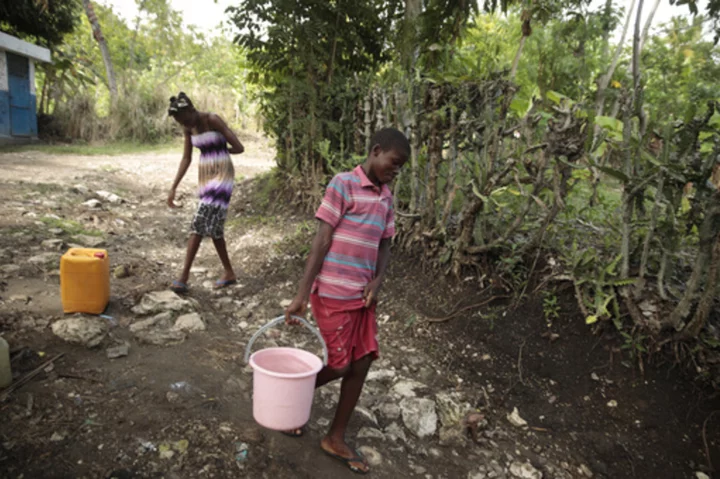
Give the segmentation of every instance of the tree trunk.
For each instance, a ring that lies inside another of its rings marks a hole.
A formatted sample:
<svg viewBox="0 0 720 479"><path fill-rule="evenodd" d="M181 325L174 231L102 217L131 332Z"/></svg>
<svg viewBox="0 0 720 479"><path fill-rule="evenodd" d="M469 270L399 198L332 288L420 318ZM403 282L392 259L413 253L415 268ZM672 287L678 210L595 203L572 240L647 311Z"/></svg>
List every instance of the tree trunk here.
<svg viewBox="0 0 720 479"><path fill-rule="evenodd" d="M711 259L704 291L698 304L698 307L693 318L684 330L681 335L684 339L689 339L696 338L704 328L715 300L718 275L720 268L720 235L717 236L712 250Z"/></svg>
<svg viewBox="0 0 720 479"><path fill-rule="evenodd" d="M596 116L602 116L604 111L604 107L605 93L608 86L617 66L632 18L633 11L637 0L632 0L623 29L623 33L614 53L610 66L605 74L600 78L596 95ZM596 126L596 133L599 131Z"/></svg>
<svg viewBox="0 0 720 479"><path fill-rule="evenodd" d="M106 70L108 85L112 102L114 104L117 99L117 88L116 79L109 50L101 29L99 22L96 16L92 5L89 0L83 0L83 5L87 16L92 28L94 37L100 48Z"/></svg>
<svg viewBox="0 0 720 479"><path fill-rule="evenodd" d="M648 37L650 28L654 17L659 7L661 0L654 0L656 1L651 9L645 24L640 41L640 52L641 52Z"/></svg>
<svg viewBox="0 0 720 479"><path fill-rule="evenodd" d="M366 155L369 152L370 148L372 130L372 115L371 117L372 107L371 103L372 99L372 93L369 89L364 100L364 125L365 147L365 151Z"/></svg>
<svg viewBox="0 0 720 479"><path fill-rule="evenodd" d="M527 37L529 37L532 32L530 21L531 21L531 12L528 10L524 10L521 15L522 20L521 33L521 38L512 64L509 80L514 81L519 63Z"/></svg>
<svg viewBox="0 0 720 479"><path fill-rule="evenodd" d="M437 186L438 172L439 166L442 160L443 140L443 120L441 114L440 107L443 93L441 88L431 88L428 93L430 97L430 107L431 115L428 139L428 163L425 210L423 217L425 226L427 230L433 229L437 221L436 214Z"/></svg>

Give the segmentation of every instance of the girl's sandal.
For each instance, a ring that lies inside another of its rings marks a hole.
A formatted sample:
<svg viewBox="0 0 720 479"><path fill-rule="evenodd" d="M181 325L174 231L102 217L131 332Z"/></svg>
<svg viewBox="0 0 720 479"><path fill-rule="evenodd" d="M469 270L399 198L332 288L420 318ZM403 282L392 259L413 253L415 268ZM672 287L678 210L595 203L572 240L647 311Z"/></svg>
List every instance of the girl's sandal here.
<svg viewBox="0 0 720 479"><path fill-rule="evenodd" d="M306 426L303 426L303 427L295 429L288 431L281 431L282 434L293 438L298 438L303 437L306 431Z"/></svg>
<svg viewBox="0 0 720 479"><path fill-rule="evenodd" d="M187 293L189 289L186 283L184 283L177 280L173 281L169 289L177 294L183 294Z"/></svg>
<svg viewBox="0 0 720 479"><path fill-rule="evenodd" d="M221 289L226 287L229 286L237 284L237 280L236 279L233 279L229 280L217 280L215 283L214 289Z"/></svg>

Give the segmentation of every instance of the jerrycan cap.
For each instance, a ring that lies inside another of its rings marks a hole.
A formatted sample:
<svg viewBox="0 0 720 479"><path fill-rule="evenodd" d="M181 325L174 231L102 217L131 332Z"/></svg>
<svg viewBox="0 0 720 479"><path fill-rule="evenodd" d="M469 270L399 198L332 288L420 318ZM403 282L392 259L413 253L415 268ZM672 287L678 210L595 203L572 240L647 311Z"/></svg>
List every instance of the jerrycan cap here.
<svg viewBox="0 0 720 479"><path fill-rule="evenodd" d="M102 252L95 252L93 256L100 259L104 259L105 258L105 254Z"/></svg>

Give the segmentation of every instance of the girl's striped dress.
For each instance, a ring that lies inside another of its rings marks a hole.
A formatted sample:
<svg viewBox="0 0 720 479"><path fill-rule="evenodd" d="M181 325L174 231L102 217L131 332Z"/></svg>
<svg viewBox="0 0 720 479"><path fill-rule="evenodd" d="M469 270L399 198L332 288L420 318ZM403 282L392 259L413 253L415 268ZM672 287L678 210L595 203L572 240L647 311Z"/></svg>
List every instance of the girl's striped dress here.
<svg viewBox="0 0 720 479"><path fill-rule="evenodd" d="M192 144L201 151L199 162L199 206L191 225L191 232L198 235L215 239L224 238L224 226L227 215L227 211L234 184L234 168L228 151L226 137L217 131L208 131L191 137Z"/></svg>

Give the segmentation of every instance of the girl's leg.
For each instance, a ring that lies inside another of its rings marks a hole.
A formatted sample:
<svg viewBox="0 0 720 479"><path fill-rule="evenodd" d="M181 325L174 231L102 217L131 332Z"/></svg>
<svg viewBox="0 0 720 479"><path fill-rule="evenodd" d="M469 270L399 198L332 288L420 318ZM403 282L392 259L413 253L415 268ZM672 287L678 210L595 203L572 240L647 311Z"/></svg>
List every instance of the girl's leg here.
<svg viewBox="0 0 720 479"><path fill-rule="evenodd" d="M203 237L194 233L190 235L188 242L185 262L182 274L179 280L179 282L186 284L188 283L191 268L200 246Z"/></svg>
<svg viewBox="0 0 720 479"><path fill-rule="evenodd" d="M235 280L236 276L234 272L227 252L226 243L223 237L217 239L213 238L213 242L215 247L224 269L224 273L220 280L225 281Z"/></svg>

